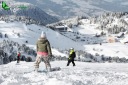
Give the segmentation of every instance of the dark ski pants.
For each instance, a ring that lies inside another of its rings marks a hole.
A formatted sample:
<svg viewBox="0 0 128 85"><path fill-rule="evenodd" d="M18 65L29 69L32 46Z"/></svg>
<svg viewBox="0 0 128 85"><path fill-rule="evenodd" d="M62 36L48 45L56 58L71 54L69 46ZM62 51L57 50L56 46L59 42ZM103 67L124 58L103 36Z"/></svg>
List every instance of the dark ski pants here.
<svg viewBox="0 0 128 85"><path fill-rule="evenodd" d="M72 60L68 60L67 66L69 66L69 65L72 61L73 66L75 66L75 63L73 58Z"/></svg>
<svg viewBox="0 0 128 85"><path fill-rule="evenodd" d="M19 63L20 59L19 55L18 57L17 55L17 63Z"/></svg>

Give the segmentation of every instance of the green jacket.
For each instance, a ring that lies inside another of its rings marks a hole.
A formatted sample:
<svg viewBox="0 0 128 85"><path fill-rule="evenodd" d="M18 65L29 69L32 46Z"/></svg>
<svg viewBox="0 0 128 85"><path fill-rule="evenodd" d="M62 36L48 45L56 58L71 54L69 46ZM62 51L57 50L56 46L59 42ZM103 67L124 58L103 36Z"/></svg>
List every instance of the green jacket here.
<svg viewBox="0 0 128 85"><path fill-rule="evenodd" d="M50 44L48 40L44 38L40 38L37 42L36 45L37 48L37 52L47 52L49 54L47 55L52 55Z"/></svg>
<svg viewBox="0 0 128 85"><path fill-rule="evenodd" d="M72 60L76 57L75 51L74 50L70 50L69 57L69 58L67 59Z"/></svg>

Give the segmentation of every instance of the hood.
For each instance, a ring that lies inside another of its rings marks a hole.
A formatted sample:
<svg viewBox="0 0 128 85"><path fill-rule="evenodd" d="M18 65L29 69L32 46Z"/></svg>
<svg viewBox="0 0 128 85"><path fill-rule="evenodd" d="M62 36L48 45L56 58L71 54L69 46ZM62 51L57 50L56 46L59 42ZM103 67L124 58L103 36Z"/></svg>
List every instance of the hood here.
<svg viewBox="0 0 128 85"><path fill-rule="evenodd" d="M38 42L43 44L47 42L48 40L45 38L39 38Z"/></svg>

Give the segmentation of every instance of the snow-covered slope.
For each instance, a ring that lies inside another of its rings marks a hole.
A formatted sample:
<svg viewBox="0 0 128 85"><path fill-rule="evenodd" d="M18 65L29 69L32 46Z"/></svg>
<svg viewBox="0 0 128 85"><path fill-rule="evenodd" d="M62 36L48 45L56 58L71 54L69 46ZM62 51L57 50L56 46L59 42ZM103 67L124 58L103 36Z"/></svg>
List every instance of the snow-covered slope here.
<svg viewBox="0 0 128 85"><path fill-rule="evenodd" d="M8 64L0 66L0 85L127 85L128 83L128 64L107 63L90 63L76 62L76 66L74 68L71 64L69 67L66 67L66 61L53 61L55 62L51 62L51 64L52 68L59 67L61 68L61 70L47 73L43 72L39 73L33 71L34 67L34 62L28 63L24 62L20 62L20 64L16 66L16 62L12 62ZM45 69L44 63L42 62L39 69L42 71Z"/></svg>
<svg viewBox="0 0 128 85"><path fill-rule="evenodd" d="M73 47L77 50L81 50L84 49L82 50L86 49L78 43L75 42L62 35L61 34L50 29L45 27L41 27L33 24L31 25L26 25L22 23L17 22L11 23L7 23L2 21L0 24L0 31L4 34L6 33L9 37L10 40L13 40L17 42L22 44L25 43L26 39L27 40L29 44L34 46L35 48L35 45L38 39L39 38L42 31L46 32L47 37L50 42L52 47L58 49L62 50L66 50L67 48L67 50L72 47ZM17 33L20 33L21 37L19 37L18 38Z"/></svg>
<svg viewBox="0 0 128 85"><path fill-rule="evenodd" d="M84 29L77 29L78 31L79 32L84 35L86 36L83 36L80 38L85 40L83 43L83 44L86 49L86 51L94 55L96 54L94 53L97 53L101 55L116 57L116 56L121 57L123 57L128 58L127 50L128 46L127 44L119 43L121 42L109 43L105 43L103 42L108 42L107 39L107 37L104 37L96 38L93 36L97 33L98 33L99 30L96 30L90 27L87 26L89 25L85 25L84 27L83 25ZM128 40L126 35L125 41ZM102 45L99 44L102 43ZM86 38L81 38L84 37ZM88 43L90 44L87 44ZM94 43L96 44L93 44ZM95 49L97 50L94 50Z"/></svg>
<svg viewBox="0 0 128 85"><path fill-rule="evenodd" d="M92 0L16 0L14 1L25 2L30 3L36 5L36 6L41 8L43 10L49 14L62 18L63 16L63 18L67 18L73 16L89 16L96 15L106 12L111 11L115 11L113 12L117 11L118 12L123 11L127 11L127 5L128 7L127 0L96 0L98 1Z"/></svg>
<svg viewBox="0 0 128 85"><path fill-rule="evenodd" d="M71 30L73 31L71 32L62 32L62 34L79 43L83 45L81 46L84 46L86 50L86 52L90 53L94 55L97 53L100 55L102 55L110 57L117 57L124 58L122 57L128 58L127 49L128 45L123 43L128 41L127 35L128 36L125 32L125 34L124 37L120 38L117 38L117 35L119 34L109 34L111 33L108 33L113 31L114 32L113 33L118 31L120 35L121 31L120 29L122 29L122 28L126 30L127 30L127 25L122 24L120 21L120 19L125 20L123 19L128 19L123 17L122 18L118 18L114 17L113 19L112 17L113 21L114 22L107 24L111 26L111 28L106 26L107 27L103 27L102 31L101 28L101 26L100 21L98 23L98 19L101 20L101 21L103 20L104 21L105 19L101 19L97 18L99 19L96 18L97 21L94 20L95 23L93 23L93 20L89 19L82 19L78 21L77 19L73 20L72 18L72 21L67 20L63 21L63 22L55 25L63 24L63 23L64 22L64 24L68 25L69 24L70 26L70 24L72 25L70 29ZM113 37L116 41L117 42L111 43L107 43L109 38L108 35L114 36ZM96 33L97 35L101 35L101 32L106 32L106 35L104 35L100 37L96 37ZM114 29L113 26L112 28L113 24L117 26ZM110 20L111 16L108 16L108 20ZM112 31L109 31L107 30L108 28L112 30ZM79 22L82 24L77 24ZM104 23L103 26L105 26ZM99 29L96 28L100 27L99 28ZM116 22L119 21L118 23ZM101 43L102 45L99 44Z"/></svg>
<svg viewBox="0 0 128 85"><path fill-rule="evenodd" d="M127 44L123 45L125 44L119 42L111 44L111 43L106 44L103 42L107 42L107 37L100 37L98 38L94 37L96 33L100 32L100 30L94 29L99 25L97 24L87 24L81 25L73 29L75 33L76 32L80 33L75 35L74 37L74 33L72 33L68 32L63 35L65 35L71 38L68 38L64 36L57 32L45 27L41 27L33 24L31 25L26 25L22 23L16 22L12 23L8 23L2 22L0 24L0 31L4 34L8 34L10 40L16 41L17 42L23 44L26 42L24 41L28 41L28 44L26 44L32 48L32 49L36 49L35 46L36 42L40 36L41 32L42 31L46 32L48 40L50 41L52 49L53 48L53 54L57 56L56 54L58 54L58 50L57 52L56 49L61 50L67 50L72 47L76 49L74 50L81 50L86 51L94 55L97 53L101 55L115 57L121 57L119 58L126 57L126 59L128 55L126 51L127 51ZM19 37L18 38L17 33L20 33L21 37ZM68 56L67 55L59 53L59 55L66 56ZM80 39L76 39L76 35L78 37L79 35ZM98 45L101 43L103 43L103 45L101 46ZM74 41L70 39L74 39L76 41ZM81 40L85 40L86 41L81 41ZM98 50L93 50L96 49ZM101 50L103 51L100 51Z"/></svg>

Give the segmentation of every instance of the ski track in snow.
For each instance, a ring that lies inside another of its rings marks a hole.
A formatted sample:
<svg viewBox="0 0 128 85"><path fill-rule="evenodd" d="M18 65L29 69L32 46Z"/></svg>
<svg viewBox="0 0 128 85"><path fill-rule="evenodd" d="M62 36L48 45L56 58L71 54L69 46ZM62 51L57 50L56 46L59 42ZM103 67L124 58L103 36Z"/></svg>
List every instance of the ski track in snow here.
<svg viewBox="0 0 128 85"><path fill-rule="evenodd" d="M109 63L101 63L103 64L97 63L92 63L76 62L76 67L73 67L71 63L69 67L66 67L66 65L67 61L53 61L52 63L51 61L52 68L57 67L61 67L61 70L47 73L43 72L39 73L38 72L34 72L33 69L34 62L28 63L24 62L20 62L20 63L18 66L15 61L5 65L2 65L0 67L0 85L128 85L128 81L127 83L128 77L128 66L127 64ZM40 66L40 70L43 70L44 68L44 63L42 62Z"/></svg>

